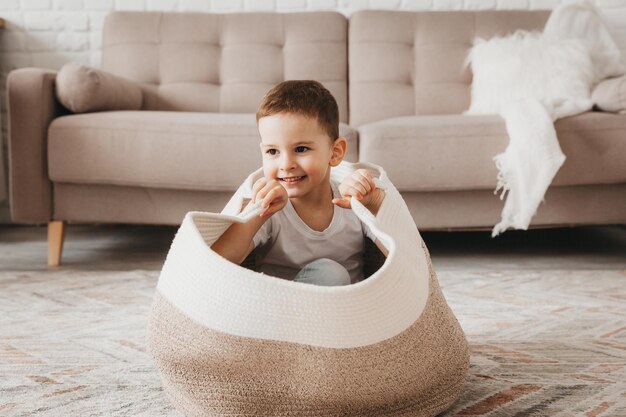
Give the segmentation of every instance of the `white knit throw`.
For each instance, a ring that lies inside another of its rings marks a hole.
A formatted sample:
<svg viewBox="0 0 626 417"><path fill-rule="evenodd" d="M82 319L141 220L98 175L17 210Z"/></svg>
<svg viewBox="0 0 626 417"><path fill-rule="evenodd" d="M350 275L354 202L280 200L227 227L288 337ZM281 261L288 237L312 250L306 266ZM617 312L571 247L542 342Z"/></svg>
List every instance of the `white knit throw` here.
<svg viewBox="0 0 626 417"><path fill-rule="evenodd" d="M502 220L493 227L492 237L496 236L510 227L526 230L552 180L565 159L558 142L550 112L542 103L533 99L526 99L512 102L504 106L501 111L501 116L505 119L506 127L509 137L509 144L505 152L496 156L494 160L499 171L496 192L501 191L501 200L509 192L502 213Z"/></svg>
<svg viewBox="0 0 626 417"><path fill-rule="evenodd" d="M527 98L508 102L500 108L500 114L505 120L509 140L509 144L505 152L496 156L494 160L499 171L496 192L501 191L501 200L508 193L501 220L492 230L492 238L510 228L527 229L548 188L557 172L566 159L561 150L553 124L557 119L574 115L590 110L593 104L589 94L587 98L534 97L530 94ZM604 77L618 75L624 71L619 51L594 6L587 1L561 5L554 10L549 19L542 35L547 41L554 39L573 40L584 43L587 48L593 69L593 81L598 81ZM537 70L529 67L529 71Z"/></svg>

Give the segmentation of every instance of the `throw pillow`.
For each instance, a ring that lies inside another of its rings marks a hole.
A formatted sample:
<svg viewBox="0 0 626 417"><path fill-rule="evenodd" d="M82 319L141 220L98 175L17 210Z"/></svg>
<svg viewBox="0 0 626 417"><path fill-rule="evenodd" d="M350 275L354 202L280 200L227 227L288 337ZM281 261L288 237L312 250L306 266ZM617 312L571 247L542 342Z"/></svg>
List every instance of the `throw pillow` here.
<svg viewBox="0 0 626 417"><path fill-rule="evenodd" d="M75 113L114 110L140 110L143 100L141 88L134 82L107 72L76 63L68 63L61 68L56 79L56 91L59 101L67 108Z"/></svg>
<svg viewBox="0 0 626 417"><path fill-rule="evenodd" d="M622 113L626 113L626 76L620 76L622 77L613 78L602 81L596 86L592 94L592 99L595 105L601 110L609 112Z"/></svg>
<svg viewBox="0 0 626 417"><path fill-rule="evenodd" d="M478 39L470 51L468 58L473 74L473 80L471 90L471 105L466 114L499 114L502 106L514 100L532 98L539 100L550 108L555 109L554 113L562 117L579 108L590 107L590 88L593 78L593 66L587 48L580 40L560 40L543 37L542 33L519 31L506 37L495 37L488 40ZM568 109L563 108L563 103L568 103Z"/></svg>

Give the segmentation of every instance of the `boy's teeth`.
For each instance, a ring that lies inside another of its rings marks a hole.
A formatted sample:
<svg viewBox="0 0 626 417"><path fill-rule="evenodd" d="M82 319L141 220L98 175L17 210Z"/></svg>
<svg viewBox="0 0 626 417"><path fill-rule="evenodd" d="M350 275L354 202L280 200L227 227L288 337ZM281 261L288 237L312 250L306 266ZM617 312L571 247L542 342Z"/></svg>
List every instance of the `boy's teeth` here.
<svg viewBox="0 0 626 417"><path fill-rule="evenodd" d="M282 178L283 181L287 181L288 182L292 181L296 181L302 178L303 177L285 177L287 178Z"/></svg>

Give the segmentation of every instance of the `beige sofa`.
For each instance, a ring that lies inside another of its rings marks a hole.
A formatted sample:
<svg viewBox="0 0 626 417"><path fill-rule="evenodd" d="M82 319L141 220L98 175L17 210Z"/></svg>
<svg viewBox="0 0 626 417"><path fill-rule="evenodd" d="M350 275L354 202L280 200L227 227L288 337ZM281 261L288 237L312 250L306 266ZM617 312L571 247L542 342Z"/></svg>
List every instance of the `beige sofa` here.
<svg viewBox="0 0 626 417"><path fill-rule="evenodd" d="M339 103L342 134L349 138L348 160L373 162L384 166L404 196L421 230L489 228L498 222L503 203L493 194L497 172L491 158L505 149L508 140L503 121L497 116L462 116L470 101L471 72L462 64L474 37L509 33L516 29L542 29L548 12L404 12L360 11L348 18L333 12L223 14L130 12L113 12L104 26L102 69L140 83L143 93L142 110L72 114L55 99L55 70L17 69L8 78L11 215L16 223L49 223L49 264L59 264L65 222L178 224L187 210L219 211L244 177L261 163L254 113L263 94L275 83L288 79L317 79L327 86ZM561 120L556 125L560 143L567 158L531 225L626 224L626 116L595 112Z"/></svg>
<svg viewBox="0 0 626 417"><path fill-rule="evenodd" d="M499 221L503 203L493 193L496 184L497 170L491 158L506 149L508 138L503 120L498 116L464 116L460 114L470 106L471 71L463 65L473 39L478 36L486 38L520 29L541 30L549 16L549 12L478 12L406 13L382 12L360 12L350 19L349 46L349 81L350 125L359 130L359 160L383 165L408 204L420 229L489 228ZM550 226L596 224L622 224L626 222L626 116L590 111L578 116L558 120L556 124L558 139L567 159L555 178L545 197L546 204L540 206L531 226Z"/></svg>

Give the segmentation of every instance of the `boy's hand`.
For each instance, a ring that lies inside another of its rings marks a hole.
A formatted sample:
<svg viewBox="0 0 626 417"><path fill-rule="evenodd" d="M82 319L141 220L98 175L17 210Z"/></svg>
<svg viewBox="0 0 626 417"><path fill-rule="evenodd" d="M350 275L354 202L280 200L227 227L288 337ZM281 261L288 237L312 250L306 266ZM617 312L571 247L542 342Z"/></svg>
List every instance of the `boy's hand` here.
<svg viewBox="0 0 626 417"><path fill-rule="evenodd" d="M255 182L253 186L253 194L251 204L262 201L261 206L267 209L260 214L260 217L268 217L284 208L288 200L288 195L286 189L275 179L269 179L262 177Z"/></svg>
<svg viewBox="0 0 626 417"><path fill-rule="evenodd" d="M339 187L339 191L343 198L336 198L331 201L340 207L348 209L351 208L350 197L354 196L359 201L375 215L376 215L384 198L384 192L376 187L374 180L370 173L365 169L359 169L343 180Z"/></svg>

